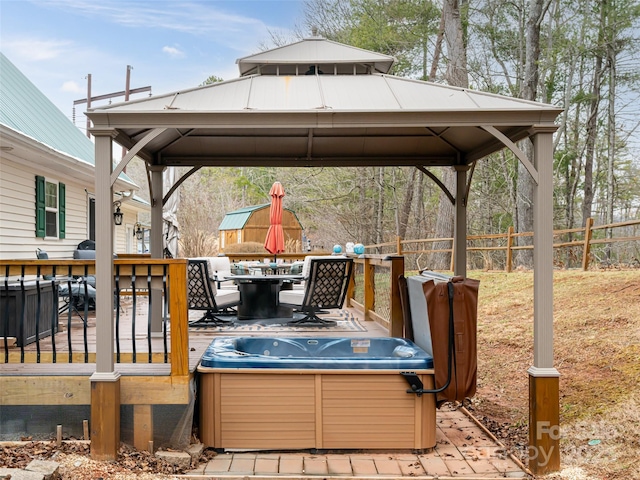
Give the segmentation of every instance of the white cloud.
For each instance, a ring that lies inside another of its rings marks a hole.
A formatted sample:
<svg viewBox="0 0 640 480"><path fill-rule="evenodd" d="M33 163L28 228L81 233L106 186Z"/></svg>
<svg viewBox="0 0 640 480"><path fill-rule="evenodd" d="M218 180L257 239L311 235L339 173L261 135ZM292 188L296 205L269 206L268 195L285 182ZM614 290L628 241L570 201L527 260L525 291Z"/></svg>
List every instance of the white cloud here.
<svg viewBox="0 0 640 480"><path fill-rule="evenodd" d="M65 81L61 87L61 91L65 92L78 93L86 93L86 90L77 83L78 82L72 81Z"/></svg>
<svg viewBox="0 0 640 480"><path fill-rule="evenodd" d="M175 58L180 58L185 56L184 52L183 52L177 48L169 46L163 46L162 51L170 56L170 57Z"/></svg>
<svg viewBox="0 0 640 480"><path fill-rule="evenodd" d="M270 25L251 13L249 3L238 12L228 2L217 2L202 0L185 1L167 0L160 2L128 2L125 9L121 0L102 0L98 2L91 0L32 0L37 3L48 8L71 11L88 18L99 18L104 21L132 28L170 31L196 36L207 42L215 42L245 55L249 52L258 52L255 46L262 40L269 37L269 30L276 28L287 30L283 25Z"/></svg>
<svg viewBox="0 0 640 480"><path fill-rule="evenodd" d="M13 53L16 57L20 57L24 61L39 61L56 59L64 55L72 45L72 42L63 40L42 40L34 38L24 38L10 41L3 41L3 50Z"/></svg>

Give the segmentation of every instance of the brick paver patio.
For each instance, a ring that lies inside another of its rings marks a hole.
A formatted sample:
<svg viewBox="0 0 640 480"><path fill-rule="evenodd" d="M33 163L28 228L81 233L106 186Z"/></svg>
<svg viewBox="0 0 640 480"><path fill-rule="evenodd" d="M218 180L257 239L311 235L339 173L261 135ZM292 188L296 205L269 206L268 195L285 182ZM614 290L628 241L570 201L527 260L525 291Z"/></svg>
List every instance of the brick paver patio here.
<svg viewBox="0 0 640 480"><path fill-rule="evenodd" d="M346 453L334 452L320 453L298 452L294 453L260 452L233 452L219 453L215 458L186 474L178 477L185 479L209 479L272 478L360 478L397 478L450 479L481 480L512 478L531 478L505 450L488 435L471 419L461 411L437 411L436 447L433 451L420 454L408 452L377 452Z"/></svg>

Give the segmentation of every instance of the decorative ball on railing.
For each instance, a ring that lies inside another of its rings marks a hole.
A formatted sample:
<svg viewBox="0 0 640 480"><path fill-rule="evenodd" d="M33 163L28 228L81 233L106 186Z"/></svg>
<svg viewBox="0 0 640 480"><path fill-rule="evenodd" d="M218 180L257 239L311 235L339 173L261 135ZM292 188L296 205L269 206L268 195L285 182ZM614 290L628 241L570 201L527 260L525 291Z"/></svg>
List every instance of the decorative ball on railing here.
<svg viewBox="0 0 640 480"><path fill-rule="evenodd" d="M338 244L337 244L333 246L333 251L335 254L339 254L342 253L342 246Z"/></svg>
<svg viewBox="0 0 640 480"><path fill-rule="evenodd" d="M365 248L363 244L359 243L355 245L354 244L354 249L353 249L355 254L360 255L364 254Z"/></svg>

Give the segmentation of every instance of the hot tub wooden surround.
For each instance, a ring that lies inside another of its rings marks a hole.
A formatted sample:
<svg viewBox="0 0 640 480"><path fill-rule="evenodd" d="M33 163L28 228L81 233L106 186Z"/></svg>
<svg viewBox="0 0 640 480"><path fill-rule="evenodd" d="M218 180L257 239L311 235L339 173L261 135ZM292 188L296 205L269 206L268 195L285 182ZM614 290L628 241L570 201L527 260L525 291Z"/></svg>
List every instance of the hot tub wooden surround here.
<svg viewBox="0 0 640 480"><path fill-rule="evenodd" d="M407 383L397 370L300 370L212 369L200 367L200 433L202 442L208 446L220 449L238 448L272 450L306 449L407 449L422 451L435 447L435 404L433 395L416 395L407 393ZM433 370L417 371L426 389L433 388Z"/></svg>

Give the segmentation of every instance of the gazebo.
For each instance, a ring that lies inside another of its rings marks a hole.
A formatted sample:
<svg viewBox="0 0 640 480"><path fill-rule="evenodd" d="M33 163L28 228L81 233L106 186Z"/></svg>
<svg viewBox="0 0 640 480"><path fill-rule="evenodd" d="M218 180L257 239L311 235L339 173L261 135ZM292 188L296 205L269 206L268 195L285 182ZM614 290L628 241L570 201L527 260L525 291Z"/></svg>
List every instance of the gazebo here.
<svg viewBox="0 0 640 480"><path fill-rule="evenodd" d="M151 228L151 257L162 258L162 206L174 191L163 192L162 171L171 165L192 168L174 187L202 166L312 166L414 166L429 175L429 166L455 167L457 178L455 192L447 192L455 207L454 274L466 276L466 207L472 169L475 162L492 153L508 147L524 165L534 180L534 362L528 371L530 390L530 468L538 474L559 469L559 375L553 360L553 211L553 135L559 107L389 75L393 57L314 37L237 60L241 77L210 85L92 109L87 113L94 125L96 172L97 255L96 266L98 291L96 372L92 377L92 419L103 416L98 396L116 405L119 378L113 362L113 312L109 290L113 276L112 247L112 199L114 182L134 155L146 161L149 170L152 201ZM514 142L527 138L533 140L533 161L529 160ZM114 169L112 162L114 140L129 151ZM117 441L105 437L100 445L117 445Z"/></svg>

